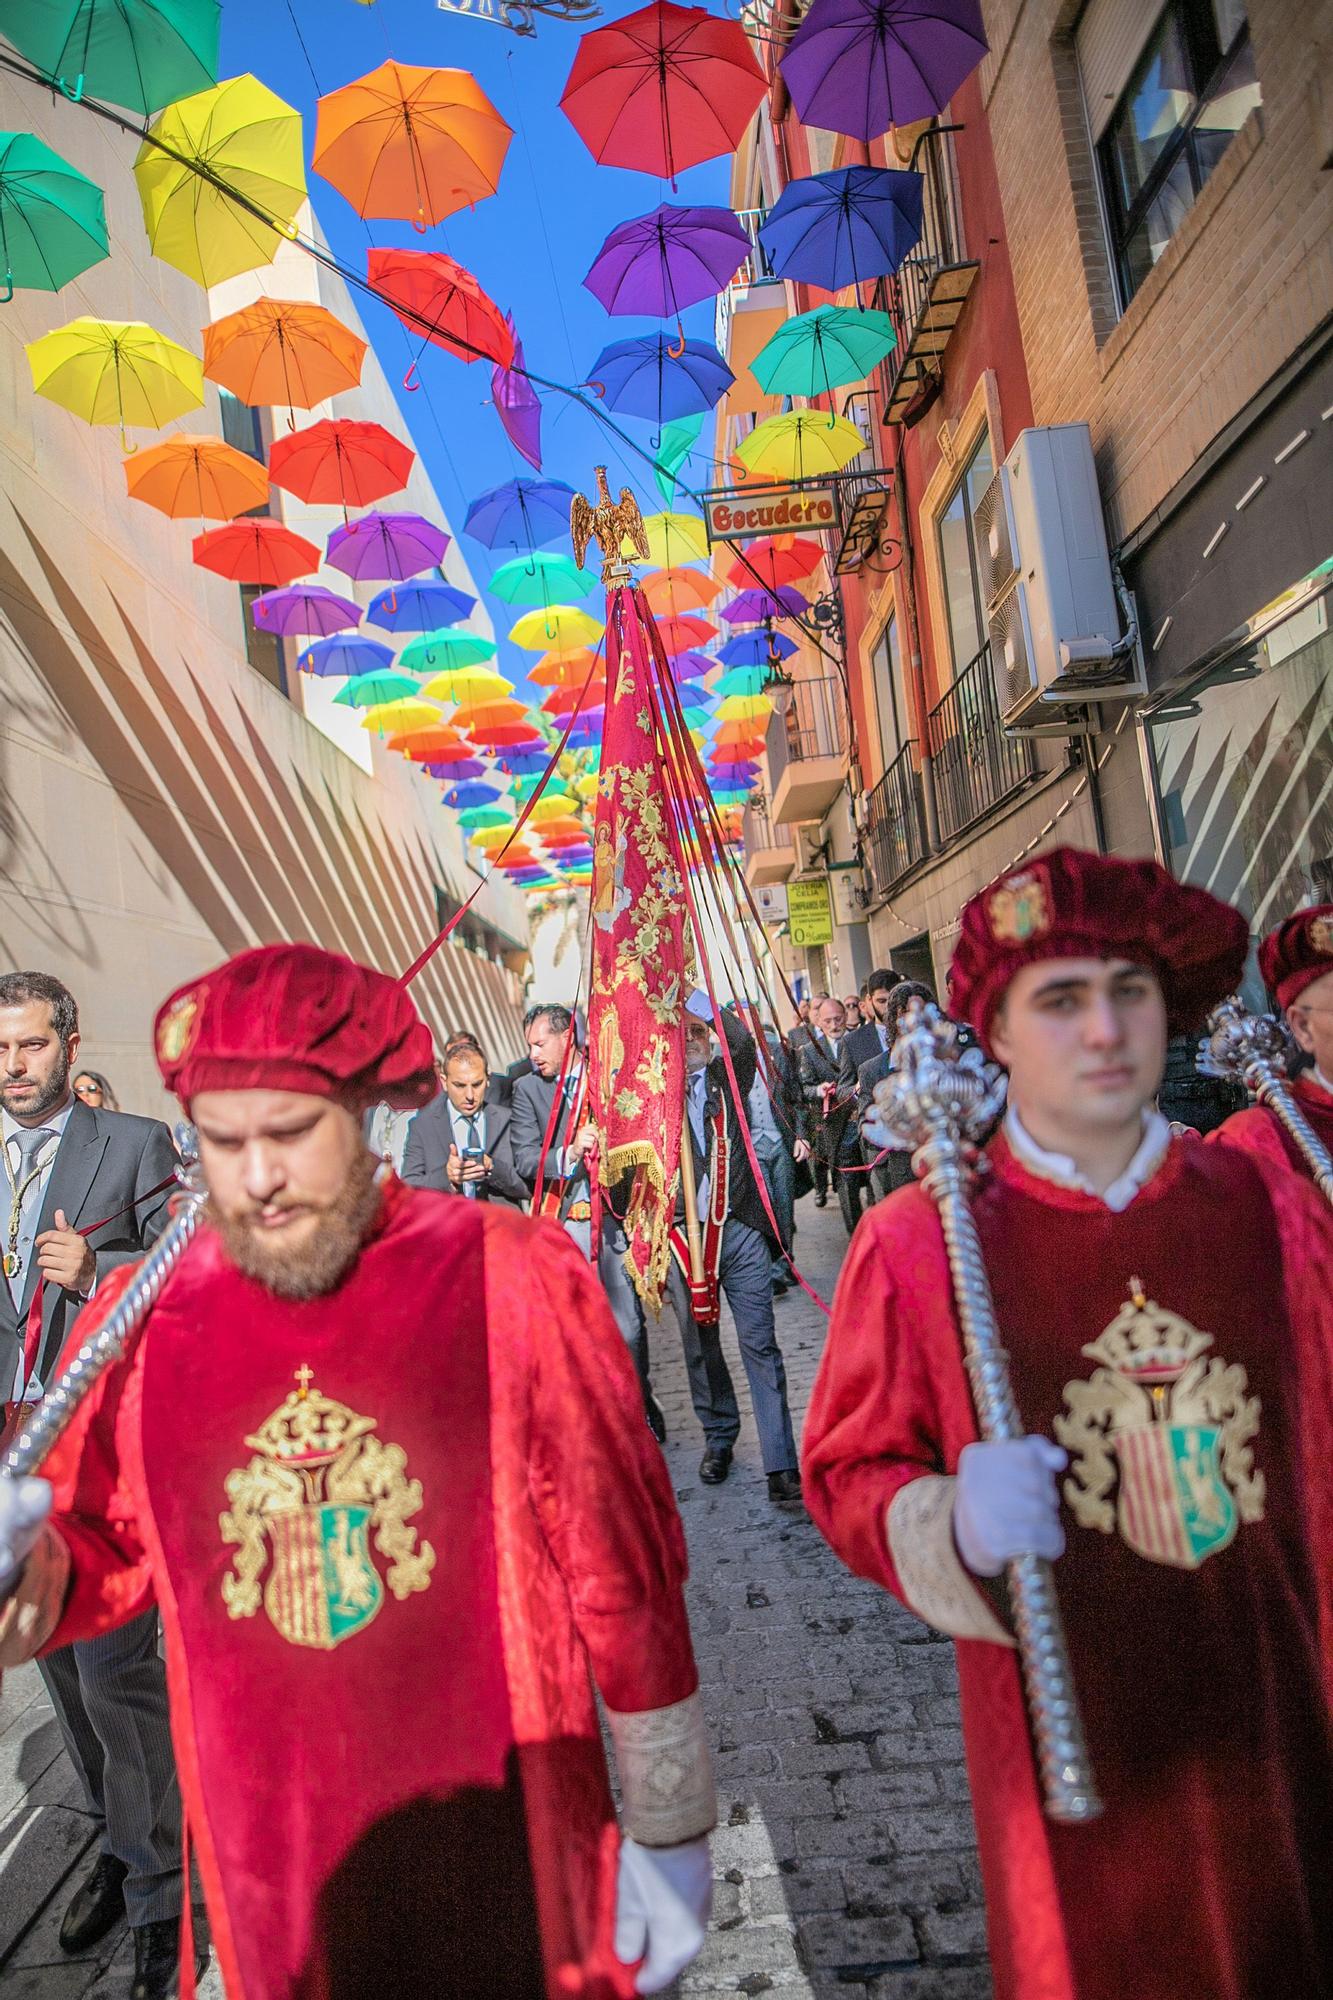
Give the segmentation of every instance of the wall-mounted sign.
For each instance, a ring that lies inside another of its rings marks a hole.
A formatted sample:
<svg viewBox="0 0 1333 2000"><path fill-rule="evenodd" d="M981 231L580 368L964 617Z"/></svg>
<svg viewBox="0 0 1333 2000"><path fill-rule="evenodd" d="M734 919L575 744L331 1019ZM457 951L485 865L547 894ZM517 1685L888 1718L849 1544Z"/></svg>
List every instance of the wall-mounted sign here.
<svg viewBox="0 0 1333 2000"><path fill-rule="evenodd" d="M602 10L593 0L435 0L439 10L498 25L520 36L534 36L536 32L533 14L568 21L586 21L599 17Z"/></svg>
<svg viewBox="0 0 1333 2000"><path fill-rule="evenodd" d="M704 498L704 515L709 542L743 541L771 534L797 531L807 533L836 530L838 524L837 509L833 487L769 488L750 494L743 489Z"/></svg>
<svg viewBox="0 0 1333 2000"><path fill-rule="evenodd" d="M827 876L807 881L797 880L787 883L789 932L790 943L799 947L816 947L831 942L833 931L832 917Z"/></svg>
<svg viewBox="0 0 1333 2000"><path fill-rule="evenodd" d="M834 864L830 870L834 916L837 923L843 927L866 921L866 900L863 870L858 863Z"/></svg>
<svg viewBox="0 0 1333 2000"><path fill-rule="evenodd" d="M759 885L752 892L755 903L761 918L766 925L778 925L786 921L788 914L788 889L785 883Z"/></svg>

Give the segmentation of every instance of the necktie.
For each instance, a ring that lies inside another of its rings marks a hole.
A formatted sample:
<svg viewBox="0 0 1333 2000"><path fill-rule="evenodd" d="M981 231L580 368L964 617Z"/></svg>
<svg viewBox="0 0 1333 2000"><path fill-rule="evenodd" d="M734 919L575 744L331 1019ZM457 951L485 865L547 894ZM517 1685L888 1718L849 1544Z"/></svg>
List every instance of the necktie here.
<svg viewBox="0 0 1333 2000"><path fill-rule="evenodd" d="M58 1134L49 1128L40 1127L33 1129L21 1128L12 1137L19 1156L17 1172L12 1166L8 1145L6 1154L11 1200L5 1247L6 1275L14 1305L20 1303L40 1210L40 1199L33 1190L41 1172L41 1156Z"/></svg>
<svg viewBox="0 0 1333 2000"><path fill-rule="evenodd" d="M475 1151L480 1149L479 1135L475 1118L465 1115L466 1133L466 1144L468 1149ZM477 1182L464 1180L463 1191L466 1198L478 1199L479 1189Z"/></svg>

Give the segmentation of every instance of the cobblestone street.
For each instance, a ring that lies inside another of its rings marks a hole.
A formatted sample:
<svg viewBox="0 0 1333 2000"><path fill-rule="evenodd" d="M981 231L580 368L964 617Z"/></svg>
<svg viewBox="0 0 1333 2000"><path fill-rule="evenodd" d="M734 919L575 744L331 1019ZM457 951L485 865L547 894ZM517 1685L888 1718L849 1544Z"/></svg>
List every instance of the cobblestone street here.
<svg viewBox="0 0 1333 2000"><path fill-rule="evenodd" d="M769 1993L829 2000L983 2000L989 1993L982 1908L957 1720L952 1650L880 1593L844 1572L808 1521L769 1505L748 1414L730 1480L718 1490L698 1484L699 1435L689 1405L674 1324L668 1315L656 1337L656 1381L670 1424L669 1460L692 1552L691 1616L717 1761L722 1822L713 1844L717 1881L713 1934L679 1988L691 2000ZM56 1944L61 1914L90 1857L90 1830L36 1670L6 1675L0 1704L0 1989L7 2000L123 2000L133 1955L123 1931L82 1961L68 1960ZM798 1431L824 1338L825 1318L801 1293L776 1303ZM846 1238L836 1211L817 1212L809 1198L800 1204L798 1248L815 1289L830 1297ZM743 1372L729 1331L729 1358L748 1413ZM201 1988L201 2000L220 2000L216 1967Z"/></svg>

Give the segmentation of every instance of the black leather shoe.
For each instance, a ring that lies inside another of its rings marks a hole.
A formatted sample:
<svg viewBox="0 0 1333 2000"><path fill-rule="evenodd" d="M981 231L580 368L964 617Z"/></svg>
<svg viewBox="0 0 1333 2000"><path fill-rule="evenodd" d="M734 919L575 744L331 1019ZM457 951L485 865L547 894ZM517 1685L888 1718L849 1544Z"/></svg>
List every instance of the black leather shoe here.
<svg viewBox="0 0 1333 2000"><path fill-rule="evenodd" d="M779 1504L801 1502L803 1497L800 1476L796 1470L783 1470L767 1474L768 1496L771 1502Z"/></svg>
<svg viewBox="0 0 1333 2000"><path fill-rule="evenodd" d="M781 1277L774 1277L771 1282L772 1294L775 1298L785 1296L791 1288L791 1281L786 1276Z"/></svg>
<svg viewBox="0 0 1333 2000"><path fill-rule="evenodd" d="M135 1927L132 1932L135 1946L135 1969L133 1982L129 1990L129 2000L176 2000L179 1987L179 1960L180 1922L178 1918L170 1918ZM202 1976L209 1963L209 1949L196 1943L195 1960L196 1981Z"/></svg>
<svg viewBox="0 0 1333 2000"><path fill-rule="evenodd" d="M125 1915L123 1886L128 1871L125 1864L113 1855L99 1853L98 1859L69 1904L59 1932L59 1943L62 1950L72 1953L85 1951L101 1940Z"/></svg>
<svg viewBox="0 0 1333 2000"><path fill-rule="evenodd" d="M700 1463L699 1476L702 1483L716 1485L723 1483L727 1478L732 1462L732 1449L728 1447L710 1447L705 1452Z"/></svg>
<svg viewBox="0 0 1333 2000"><path fill-rule="evenodd" d="M667 1435L667 1429L665 1417L660 1405L655 1397L650 1395L646 1401L647 1420L653 1435L659 1444L665 1444Z"/></svg>
<svg viewBox="0 0 1333 2000"><path fill-rule="evenodd" d="M827 1193L816 1193L814 1200L814 1206L818 1209L822 1209L826 1208L828 1201Z"/></svg>

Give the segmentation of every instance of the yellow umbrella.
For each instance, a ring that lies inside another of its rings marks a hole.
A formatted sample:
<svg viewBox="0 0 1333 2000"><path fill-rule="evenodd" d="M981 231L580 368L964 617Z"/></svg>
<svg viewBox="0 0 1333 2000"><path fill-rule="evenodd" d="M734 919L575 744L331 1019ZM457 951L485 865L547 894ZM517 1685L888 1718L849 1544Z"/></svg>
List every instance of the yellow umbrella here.
<svg viewBox="0 0 1333 2000"><path fill-rule="evenodd" d="M863 431L845 419L817 411L799 410L772 417L759 424L738 446L735 454L750 473L772 479L798 479L840 471L867 447Z"/></svg>
<svg viewBox="0 0 1333 2000"><path fill-rule="evenodd" d="M424 697L444 702L475 704L503 699L511 693L515 684L484 666L441 671L423 684L421 692Z"/></svg>
<svg viewBox="0 0 1333 2000"><path fill-rule="evenodd" d="M590 645L602 636L604 625L577 606L554 605L529 611L515 623L508 636L514 643L528 650L543 652L550 648L563 650Z"/></svg>
<svg viewBox="0 0 1333 2000"><path fill-rule="evenodd" d="M95 425L119 425L123 437L127 425L156 429L204 403L202 363L185 349L145 323L104 320L86 316L74 320L26 345L35 391Z"/></svg>
<svg viewBox="0 0 1333 2000"><path fill-rule="evenodd" d="M732 696L724 698L716 713L719 721L751 720L757 717L767 717L771 712L771 700L764 695L749 696Z"/></svg>
<svg viewBox="0 0 1333 2000"><path fill-rule="evenodd" d="M534 825L578 815L578 801L565 791L556 791L542 794L532 806L529 817Z"/></svg>
<svg viewBox="0 0 1333 2000"><path fill-rule="evenodd" d="M707 557L709 547L704 520L698 516L664 512L647 516L644 521L652 562L660 568L670 568Z"/></svg>
<svg viewBox="0 0 1333 2000"><path fill-rule="evenodd" d="M291 224L306 194L301 116L252 75L242 75L169 105L152 123L133 166L152 252L206 287L271 263L281 237L292 235Z"/></svg>
<svg viewBox="0 0 1333 2000"><path fill-rule="evenodd" d="M361 717L361 727L383 735L397 734L420 729L441 720L441 712L435 704L422 700L406 698L368 708Z"/></svg>

